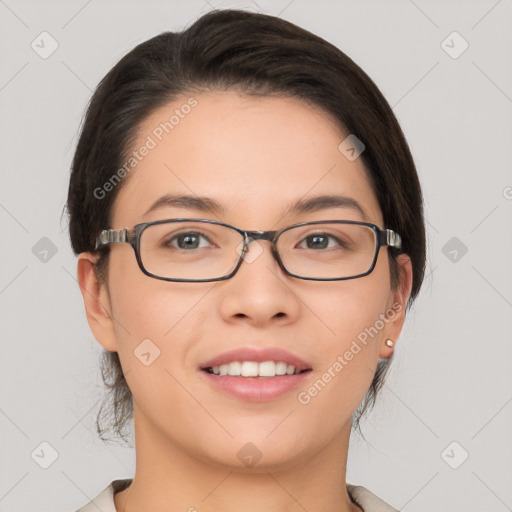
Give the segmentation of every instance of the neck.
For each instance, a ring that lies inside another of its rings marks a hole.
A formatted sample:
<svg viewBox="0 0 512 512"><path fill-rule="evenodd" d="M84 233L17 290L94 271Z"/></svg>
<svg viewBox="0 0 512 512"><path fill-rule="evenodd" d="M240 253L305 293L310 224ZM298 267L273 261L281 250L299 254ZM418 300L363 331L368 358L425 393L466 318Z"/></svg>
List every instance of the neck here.
<svg viewBox="0 0 512 512"><path fill-rule="evenodd" d="M313 454L299 454L291 460L270 465L262 465L264 457L255 467L242 469L205 458L203 454L192 454L153 428L138 415L134 406L136 453L136 471L131 485L125 490L115 494L114 499L117 512L181 511L194 512L240 512L260 512L265 509L280 512L303 512L310 509L319 512L349 512L362 511L359 507L352 503L347 493L345 482L350 423L337 438Z"/></svg>

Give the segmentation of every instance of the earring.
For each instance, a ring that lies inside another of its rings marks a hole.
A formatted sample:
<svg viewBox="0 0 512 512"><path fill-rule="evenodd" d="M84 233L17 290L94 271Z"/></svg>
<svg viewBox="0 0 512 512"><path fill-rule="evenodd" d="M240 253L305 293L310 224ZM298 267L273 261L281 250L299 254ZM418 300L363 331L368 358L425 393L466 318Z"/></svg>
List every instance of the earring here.
<svg viewBox="0 0 512 512"><path fill-rule="evenodd" d="M386 346L391 347L395 346L394 345L394 343L391 339L387 339L385 342Z"/></svg>

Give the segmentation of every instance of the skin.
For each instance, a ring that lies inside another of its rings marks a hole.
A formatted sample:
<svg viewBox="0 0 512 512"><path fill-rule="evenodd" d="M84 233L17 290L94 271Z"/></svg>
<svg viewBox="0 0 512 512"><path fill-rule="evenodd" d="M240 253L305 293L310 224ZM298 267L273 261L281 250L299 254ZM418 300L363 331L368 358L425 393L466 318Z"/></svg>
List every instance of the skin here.
<svg viewBox="0 0 512 512"><path fill-rule="evenodd" d="M225 281L205 283L174 283L150 278L141 272L129 244L111 244L108 285L97 282L93 268L96 255L84 252L78 258L78 278L84 299L88 321L95 338L106 350L118 352L134 401L134 419L136 446L136 474L130 487L114 496L118 512L197 509L202 512L243 510L247 512L266 510L289 512L308 510L331 512L362 510L350 501L344 485L351 418L370 385L379 358L389 358L394 348L385 346L385 339L397 340L404 321L405 306L411 290L412 268L408 255L399 256L401 283L395 290L391 288L387 248L381 248L374 272L365 277L346 281L319 282L296 279L284 274L271 254L269 241L258 242L263 251L251 264L244 262L235 277ZM346 135L328 115L297 99L244 96L234 91L196 94L198 105L134 168L120 192L113 209L112 228L121 228L152 220L180 217L213 218L245 229L270 230L309 220L336 219L363 220L357 211L347 208L332 208L317 212L283 217L284 208L293 201L336 191L359 201L369 221L383 228L382 214L360 158L350 162L337 148ZM223 394L208 384L199 371L200 364L220 353L240 346L285 348L302 358L313 368L303 386L271 402L252 403ZM365 328L370 326L395 303L403 308L306 406L298 402L297 394L319 379ZM145 216L144 212L164 193L180 193L212 197L226 208L220 216L176 207L165 207ZM139 147L156 126L187 101L187 95L152 113L141 126L134 150ZM150 366L144 366L132 352L147 337L162 351ZM248 468L238 459L237 452L250 441L263 455L256 465Z"/></svg>

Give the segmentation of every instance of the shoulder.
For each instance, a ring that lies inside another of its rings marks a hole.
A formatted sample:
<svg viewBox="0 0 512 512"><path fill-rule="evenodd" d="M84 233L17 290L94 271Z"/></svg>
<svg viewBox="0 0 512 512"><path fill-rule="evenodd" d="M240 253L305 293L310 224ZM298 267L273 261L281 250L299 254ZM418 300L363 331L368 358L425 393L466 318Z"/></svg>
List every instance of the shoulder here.
<svg viewBox="0 0 512 512"><path fill-rule="evenodd" d="M105 488L92 500L80 508L75 512L98 512L99 509L102 512L116 512L114 500L114 494L128 487L132 480L130 479L124 479L122 480L114 480Z"/></svg>
<svg viewBox="0 0 512 512"><path fill-rule="evenodd" d="M364 487L347 484L347 491L352 500L364 510L364 512L397 512L399 511L386 503Z"/></svg>

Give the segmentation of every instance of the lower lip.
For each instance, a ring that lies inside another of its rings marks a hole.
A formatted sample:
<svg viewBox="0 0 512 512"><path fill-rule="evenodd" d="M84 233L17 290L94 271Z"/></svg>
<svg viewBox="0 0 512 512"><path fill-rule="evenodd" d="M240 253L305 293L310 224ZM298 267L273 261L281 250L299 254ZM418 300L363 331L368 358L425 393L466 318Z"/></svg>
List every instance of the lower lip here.
<svg viewBox="0 0 512 512"><path fill-rule="evenodd" d="M247 401L258 402L264 402L277 399L291 391L302 383L312 371L307 371L298 374L270 377L270 378L230 376L229 375L221 376L209 373L203 370L200 371L208 381L215 387L228 394Z"/></svg>

